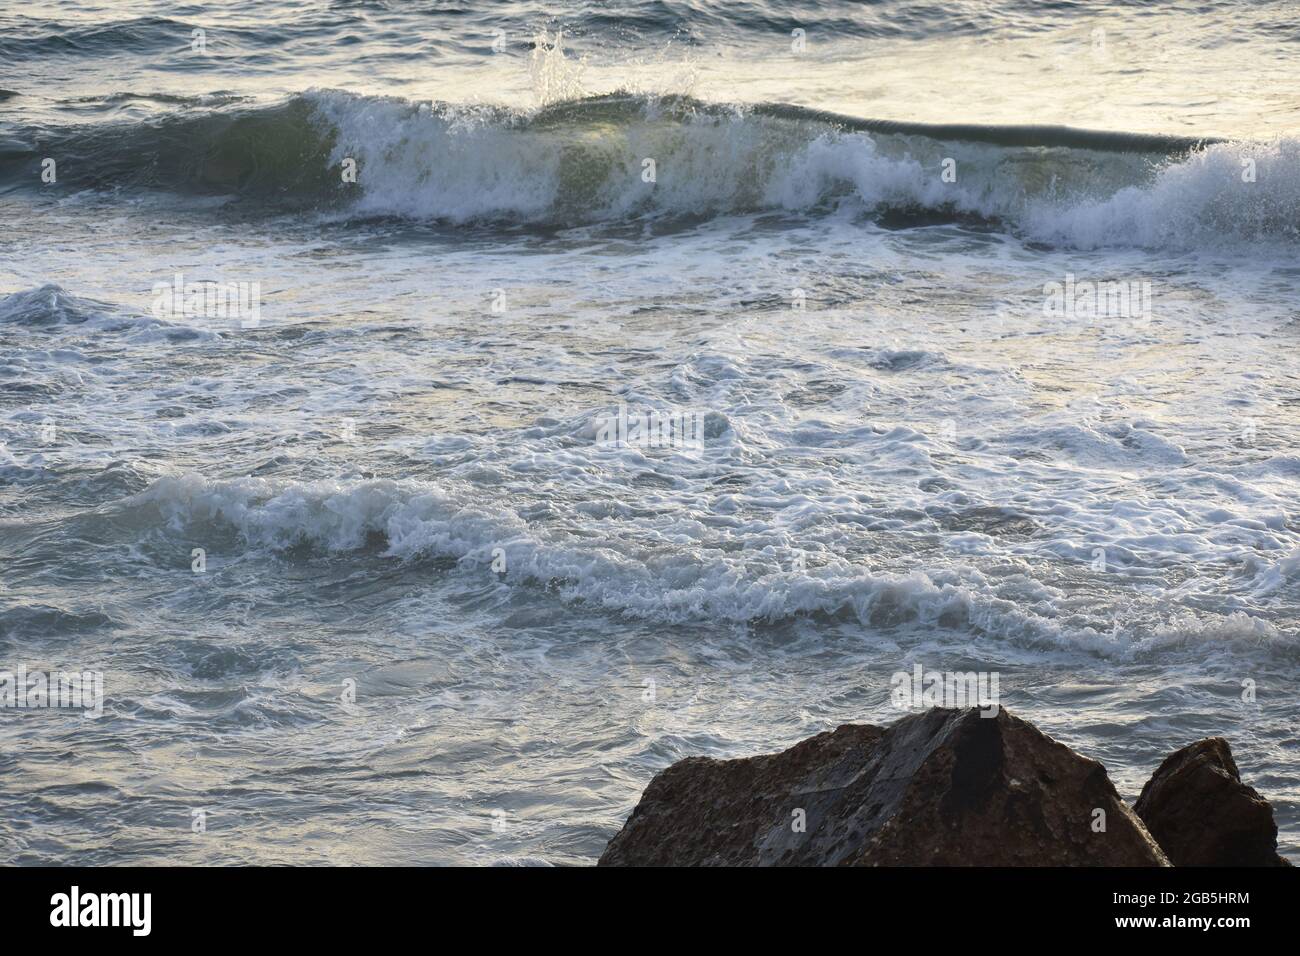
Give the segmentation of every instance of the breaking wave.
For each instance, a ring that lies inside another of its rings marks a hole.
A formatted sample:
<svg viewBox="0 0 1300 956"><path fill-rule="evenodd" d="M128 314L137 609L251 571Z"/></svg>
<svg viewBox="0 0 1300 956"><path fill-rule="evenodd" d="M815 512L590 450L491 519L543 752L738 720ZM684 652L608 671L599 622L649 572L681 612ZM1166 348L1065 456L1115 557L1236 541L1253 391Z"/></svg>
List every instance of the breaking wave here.
<svg viewBox="0 0 1300 956"><path fill-rule="evenodd" d="M485 510L479 500L422 481L272 482L263 479L211 480L192 473L161 478L122 505L137 527L160 526L175 535L233 531L245 547L287 550L304 547L340 554L378 547L383 557L407 560L436 557L483 570L504 559L503 580L513 584L545 587L563 600L579 602L630 618L669 623L771 623L809 615L842 617L878 627L904 623L966 629L1025 646L1074 649L1121 658L1202 639L1293 652L1295 642L1269 623L1241 612L1205 617L1181 610L1173 619L1141 627L1116 627L1111 631L1070 625L1056 618L1049 603L1008 600L980 572L950 568L892 574L875 573L850 565L757 575L715 553L656 555L632 553L611 545L573 539L533 527L513 512Z"/></svg>
<svg viewBox="0 0 1300 956"><path fill-rule="evenodd" d="M939 126L855 118L778 104L744 107L707 104L691 98L615 94L565 101L532 111L460 106L316 90L271 106L182 110L146 121L29 130L0 147L0 183L19 189L39 181L39 156L65 155L59 175L75 186L97 190L145 189L238 196L275 210L316 211L343 218L376 217L553 228L655 217L697 218L773 211L796 213L847 212L909 225L956 221L995 225L1027 239L1075 247L1135 246L1184 250L1229 242L1295 243L1300 237L1300 138L1235 142L1049 127ZM355 182L345 182L344 170L355 165Z"/></svg>

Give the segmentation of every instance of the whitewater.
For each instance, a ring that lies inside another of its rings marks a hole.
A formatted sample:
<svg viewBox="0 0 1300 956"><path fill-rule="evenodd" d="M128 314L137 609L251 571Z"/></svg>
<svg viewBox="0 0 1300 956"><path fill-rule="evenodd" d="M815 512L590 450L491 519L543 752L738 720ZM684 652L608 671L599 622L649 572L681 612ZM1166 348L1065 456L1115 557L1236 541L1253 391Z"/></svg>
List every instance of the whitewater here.
<svg viewBox="0 0 1300 956"><path fill-rule="evenodd" d="M559 18L525 2L462 17L418 4L247 5L178 16L145 2L117 14L62 1L40 13L0 13L0 666L103 673L103 716L32 711L0 722L0 861L7 863L390 863L591 864L654 774L677 758L767 753L844 722L891 723L890 674L922 668L997 674L1003 705L1101 762L1129 801L1165 754L1199 737L1222 734L1276 812L1280 853L1300 861L1300 398L1300 102L1285 4L1211 3L1198 12L1104 5L1088 20L1034 4L957 4L942 25L921 6L575 4ZM173 306L166 290L237 285L258 295L258 318ZM699 443L608 438L609 423L652 414L700 422Z"/></svg>

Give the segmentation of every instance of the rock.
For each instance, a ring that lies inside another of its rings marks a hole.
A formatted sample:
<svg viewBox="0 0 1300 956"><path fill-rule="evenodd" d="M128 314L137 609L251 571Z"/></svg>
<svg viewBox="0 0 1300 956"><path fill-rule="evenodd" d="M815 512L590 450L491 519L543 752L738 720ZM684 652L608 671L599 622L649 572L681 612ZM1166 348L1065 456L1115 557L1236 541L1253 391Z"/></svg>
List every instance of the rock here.
<svg viewBox="0 0 1300 956"><path fill-rule="evenodd" d="M1276 851L1277 830L1270 805L1256 790L1242 783L1227 740L1212 736L1188 745L1166 758L1142 790L1134 809L1175 866L1269 866L1290 865Z"/></svg>
<svg viewBox="0 0 1300 956"><path fill-rule="evenodd" d="M609 843L598 865L1066 865L1163 866L1169 861L1109 782L1102 764L1079 755L1004 710L983 718L978 710L934 709L904 718L888 728L851 724L810 738L781 753L731 760L694 757L677 762L654 777L620 832ZM1098 809L1104 812L1105 832L1093 829Z"/></svg>

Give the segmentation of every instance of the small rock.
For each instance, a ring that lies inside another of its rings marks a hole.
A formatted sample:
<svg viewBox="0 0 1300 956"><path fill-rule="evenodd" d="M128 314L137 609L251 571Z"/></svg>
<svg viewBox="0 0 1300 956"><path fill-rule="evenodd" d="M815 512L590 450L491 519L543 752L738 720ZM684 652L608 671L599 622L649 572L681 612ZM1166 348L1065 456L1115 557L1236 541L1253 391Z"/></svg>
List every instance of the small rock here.
<svg viewBox="0 0 1300 956"><path fill-rule="evenodd" d="M1270 805L1256 790L1242 783L1227 740L1212 736L1188 745L1166 758L1142 790L1134 809L1175 866L1269 866L1290 865L1276 853L1277 830Z"/></svg>

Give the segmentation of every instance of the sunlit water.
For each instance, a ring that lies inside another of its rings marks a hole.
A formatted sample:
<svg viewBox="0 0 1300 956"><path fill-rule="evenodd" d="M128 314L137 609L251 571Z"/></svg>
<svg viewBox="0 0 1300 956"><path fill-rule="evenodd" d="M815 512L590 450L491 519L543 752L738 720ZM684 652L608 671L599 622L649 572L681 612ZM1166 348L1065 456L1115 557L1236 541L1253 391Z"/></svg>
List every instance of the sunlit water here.
<svg viewBox="0 0 1300 956"><path fill-rule="evenodd" d="M1300 391L1300 74L1294 67L1300 33L1288 4L984 4L516 4L451 14L440 4L56 4L0 18L0 668L103 670L104 716L0 709L0 861L15 863L592 863L655 771L684 756L769 752L846 721L893 722L889 677L901 669L997 671L1003 704L1102 763L1130 800L1165 754L1203 735L1227 735L1246 778L1273 802L1284 853L1300 858ZM598 441L601 421L620 407L702 415L702 447L615 447ZM175 278L260 283L260 322L154 310ZM1149 308L1101 316L1051 310L1044 289L1071 277L1147 288ZM881 132L878 120L987 125L977 133ZM1088 127L1114 136L1015 130L1020 125Z"/></svg>

